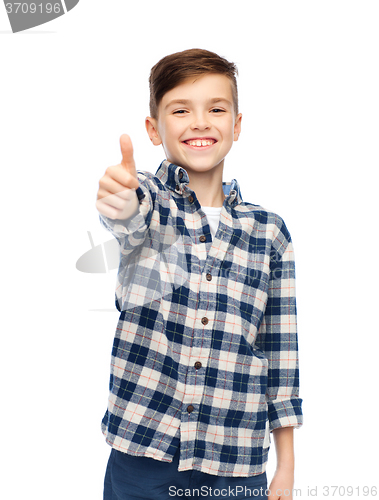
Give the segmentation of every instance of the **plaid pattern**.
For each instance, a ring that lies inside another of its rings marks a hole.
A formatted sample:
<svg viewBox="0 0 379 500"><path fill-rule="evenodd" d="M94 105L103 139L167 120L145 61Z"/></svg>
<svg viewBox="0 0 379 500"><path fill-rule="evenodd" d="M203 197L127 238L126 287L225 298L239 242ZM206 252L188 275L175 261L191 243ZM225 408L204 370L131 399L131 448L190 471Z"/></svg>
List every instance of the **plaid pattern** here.
<svg viewBox="0 0 379 500"><path fill-rule="evenodd" d="M285 426L301 427L302 423L301 399L297 396L299 388L294 256L290 235L281 217L258 206L243 202L238 182L223 183L225 198L216 235L213 242L207 220L194 192L188 187L189 177L184 169L165 160L154 174L138 171L140 212L127 223L100 216L101 223L113 234L120 244L120 262L116 290L116 305L120 313L115 336L111 360L110 392L108 408L102 422L102 430L108 443L119 451L170 462L180 442L179 471L194 469L220 476L248 476L264 473L270 442L270 430Z"/></svg>

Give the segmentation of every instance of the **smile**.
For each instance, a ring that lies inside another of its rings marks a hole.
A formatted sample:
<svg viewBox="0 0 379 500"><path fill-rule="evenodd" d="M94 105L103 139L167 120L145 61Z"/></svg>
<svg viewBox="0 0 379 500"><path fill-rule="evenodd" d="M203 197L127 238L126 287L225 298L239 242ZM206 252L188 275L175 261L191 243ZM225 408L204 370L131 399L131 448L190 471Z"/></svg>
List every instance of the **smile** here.
<svg viewBox="0 0 379 500"><path fill-rule="evenodd" d="M215 139L210 139L206 138L208 139L193 139L185 141L182 142L185 144L194 147L198 148L202 148L211 146L217 142Z"/></svg>

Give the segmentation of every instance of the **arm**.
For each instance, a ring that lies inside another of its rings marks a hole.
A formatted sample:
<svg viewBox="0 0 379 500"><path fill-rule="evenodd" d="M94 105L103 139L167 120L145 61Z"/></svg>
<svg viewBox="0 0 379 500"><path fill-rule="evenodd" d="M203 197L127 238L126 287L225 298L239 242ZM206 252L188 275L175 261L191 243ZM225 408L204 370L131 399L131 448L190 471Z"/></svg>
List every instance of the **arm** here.
<svg viewBox="0 0 379 500"><path fill-rule="evenodd" d="M268 498L268 500L280 500L278 499L292 500L292 493L294 482L294 456L293 433L293 427L282 427L274 430L273 433L277 458L277 464L276 471L269 487L271 493Z"/></svg>
<svg viewBox="0 0 379 500"><path fill-rule="evenodd" d="M115 299L116 307L120 312L132 304L128 299L130 290L133 284L133 274L147 235L153 209L153 204L148 182L144 174L137 174L133 157L133 148L129 136L123 135L120 139L120 144L122 156L122 160L120 164L107 168L104 176L100 179L96 205L99 215L101 224L115 237L119 244L120 256L119 270L117 276Z"/></svg>
<svg viewBox="0 0 379 500"><path fill-rule="evenodd" d="M268 376L266 393L269 427L271 432L278 428L285 427L292 427L299 428L302 424L302 412L301 405L302 401L299 397L299 374L297 328L297 317L295 291L295 273L294 254L290 236L284 224L277 223L273 239L270 268L270 278L266 308L256 340L255 345L262 350L268 361Z"/></svg>
<svg viewBox="0 0 379 500"><path fill-rule="evenodd" d="M256 341L256 345L264 352L268 362L268 379L266 395L269 425L270 430L273 434L277 455L277 469L270 486L271 494L269 500L285 499L291 500L294 477L293 429L302 426L302 414L301 405L302 401L299 397L299 378L296 305L295 290L295 269L293 248L290 236L284 222L279 219L275 225L272 247L270 269L270 279L266 309ZM291 496L284 495L284 490L290 490ZM282 496L275 494L281 490Z"/></svg>

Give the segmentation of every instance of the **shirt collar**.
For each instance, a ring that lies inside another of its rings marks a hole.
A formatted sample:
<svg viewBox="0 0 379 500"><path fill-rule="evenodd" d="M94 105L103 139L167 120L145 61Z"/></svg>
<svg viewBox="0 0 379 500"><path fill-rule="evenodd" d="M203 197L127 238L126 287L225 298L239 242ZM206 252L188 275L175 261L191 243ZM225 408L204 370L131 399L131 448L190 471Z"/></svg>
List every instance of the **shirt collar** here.
<svg viewBox="0 0 379 500"><path fill-rule="evenodd" d="M189 177L187 171L181 167L171 163L167 160L164 160L159 167L156 173L156 177L171 190L178 194L185 194L185 189L189 182ZM236 179L233 179L229 182L223 182L222 186L224 193L227 197L227 201L230 205L235 206L242 202L242 198L239 184Z"/></svg>

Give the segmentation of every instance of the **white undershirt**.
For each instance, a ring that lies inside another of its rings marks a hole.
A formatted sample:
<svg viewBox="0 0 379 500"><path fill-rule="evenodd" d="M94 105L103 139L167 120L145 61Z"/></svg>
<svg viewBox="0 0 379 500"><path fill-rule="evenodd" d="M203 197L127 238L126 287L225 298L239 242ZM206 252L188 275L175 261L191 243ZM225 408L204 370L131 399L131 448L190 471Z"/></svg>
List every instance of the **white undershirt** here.
<svg viewBox="0 0 379 500"><path fill-rule="evenodd" d="M214 238L218 227L222 207L207 207L201 206L202 209L206 215L210 229L212 237L213 238Z"/></svg>

